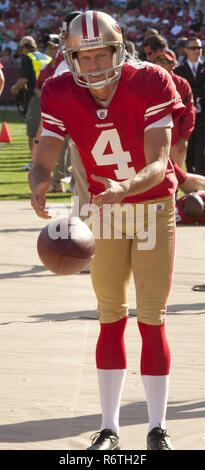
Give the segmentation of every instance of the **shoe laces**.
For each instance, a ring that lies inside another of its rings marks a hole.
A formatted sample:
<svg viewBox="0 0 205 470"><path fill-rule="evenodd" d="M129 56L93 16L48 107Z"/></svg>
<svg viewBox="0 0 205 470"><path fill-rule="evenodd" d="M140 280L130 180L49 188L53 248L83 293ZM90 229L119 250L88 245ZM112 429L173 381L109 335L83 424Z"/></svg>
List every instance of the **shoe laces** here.
<svg viewBox="0 0 205 470"><path fill-rule="evenodd" d="M97 441L97 439L99 444L106 438L112 438L113 432L109 429L103 429L105 430L94 432L96 433L92 434L90 438L93 445L94 441Z"/></svg>
<svg viewBox="0 0 205 470"><path fill-rule="evenodd" d="M162 449L165 448L169 447L168 446L166 439L168 437L170 437L167 433L166 429L162 429L160 425L159 427L158 427L153 430L156 434L159 440L159 444Z"/></svg>

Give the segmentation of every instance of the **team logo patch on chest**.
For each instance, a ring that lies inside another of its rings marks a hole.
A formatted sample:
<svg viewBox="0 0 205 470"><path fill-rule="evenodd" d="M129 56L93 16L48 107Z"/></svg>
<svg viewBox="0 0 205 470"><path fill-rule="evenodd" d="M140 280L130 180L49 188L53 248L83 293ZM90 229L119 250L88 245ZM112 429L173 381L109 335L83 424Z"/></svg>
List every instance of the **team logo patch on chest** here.
<svg viewBox="0 0 205 470"><path fill-rule="evenodd" d="M108 113L108 110L106 109L101 109L97 110L97 116L102 120L106 118Z"/></svg>

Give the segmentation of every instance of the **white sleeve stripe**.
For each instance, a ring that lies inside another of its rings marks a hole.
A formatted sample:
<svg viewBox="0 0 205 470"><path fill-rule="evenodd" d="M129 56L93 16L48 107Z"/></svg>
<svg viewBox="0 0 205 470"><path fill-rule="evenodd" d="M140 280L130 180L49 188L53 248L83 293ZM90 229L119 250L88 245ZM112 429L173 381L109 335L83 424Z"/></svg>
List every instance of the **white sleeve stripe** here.
<svg viewBox="0 0 205 470"><path fill-rule="evenodd" d="M155 109L159 109L160 111L160 108L168 106L172 103L176 101L178 101L179 97L179 96L178 94L175 98L167 102L162 103L158 105L148 108L147 109L145 113L145 115L149 112L155 110Z"/></svg>
<svg viewBox="0 0 205 470"><path fill-rule="evenodd" d="M161 119L151 124L146 127L145 126L145 131L152 128L162 128L160 127L172 128L173 126L173 122L171 114L169 114L167 115Z"/></svg>
<svg viewBox="0 0 205 470"><path fill-rule="evenodd" d="M42 114L41 112L42 117L48 118L56 122L57 123L63 124L63 122L62 121L55 118L53 116L42 112Z"/></svg>
<svg viewBox="0 0 205 470"><path fill-rule="evenodd" d="M41 136L48 136L55 137L63 141L64 139L64 137L56 133L51 131L44 128L42 128L42 131Z"/></svg>
<svg viewBox="0 0 205 470"><path fill-rule="evenodd" d="M60 130L64 131L66 130L63 124L61 125L57 123L47 119L44 119L44 122L49 124L52 125L57 126Z"/></svg>
<svg viewBox="0 0 205 470"><path fill-rule="evenodd" d="M144 119L147 120L148 118L149 117L161 112L165 110L167 108L165 107L163 108L161 108L152 112L145 114L145 115Z"/></svg>

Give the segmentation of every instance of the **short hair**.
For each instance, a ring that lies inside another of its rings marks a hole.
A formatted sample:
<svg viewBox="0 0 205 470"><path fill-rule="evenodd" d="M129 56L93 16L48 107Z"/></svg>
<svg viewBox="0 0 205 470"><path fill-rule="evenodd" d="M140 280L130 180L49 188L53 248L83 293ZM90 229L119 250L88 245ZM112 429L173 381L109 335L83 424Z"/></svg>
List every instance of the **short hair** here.
<svg viewBox="0 0 205 470"><path fill-rule="evenodd" d="M186 40L184 47L186 48L189 43L189 42L199 40L201 41L202 40L194 36L192 37L188 37Z"/></svg>
<svg viewBox="0 0 205 470"><path fill-rule="evenodd" d="M167 41L160 35L155 35L148 37L143 43L143 47L150 46L152 50L152 51L156 51L159 49L164 50L162 49L167 49L168 47Z"/></svg>
<svg viewBox="0 0 205 470"><path fill-rule="evenodd" d="M24 47L28 50L37 50L37 44L34 38L31 36L30 36L27 35L22 37L19 43L19 47L21 48Z"/></svg>
<svg viewBox="0 0 205 470"><path fill-rule="evenodd" d="M157 30L157 29L149 27L149 29L148 27L145 31L145 33L149 32L150 34L150 36L158 35L156 36L160 35L159 34Z"/></svg>

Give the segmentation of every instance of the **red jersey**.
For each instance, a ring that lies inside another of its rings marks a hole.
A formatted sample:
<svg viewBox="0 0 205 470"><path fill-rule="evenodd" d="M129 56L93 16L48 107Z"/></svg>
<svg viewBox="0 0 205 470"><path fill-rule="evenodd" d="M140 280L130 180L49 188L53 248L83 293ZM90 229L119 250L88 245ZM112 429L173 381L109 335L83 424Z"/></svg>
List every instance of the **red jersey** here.
<svg viewBox="0 0 205 470"><path fill-rule="evenodd" d="M201 217L195 218L197 217L191 217L185 214L183 210L183 208L184 202L188 195L184 195L184 196L176 200L175 210L175 214L176 222L177 224L186 225L184 224L195 225L204 225L205 223L205 210L204 213ZM199 191L198 192L194 192L190 194L199 194L205 204L205 192Z"/></svg>
<svg viewBox="0 0 205 470"><path fill-rule="evenodd" d="M52 61L47 64L47 65L42 68L41 68L37 81L36 80L35 88L41 89L45 80L51 76L52 76L55 70L55 62Z"/></svg>
<svg viewBox="0 0 205 470"><path fill-rule="evenodd" d="M172 129L172 145L175 145L179 139L184 138L188 140L194 128L195 122L195 115L194 100L192 90L188 81L184 78L177 75L172 72L171 75L176 87L176 89L181 97L182 101L185 106L184 113L180 116L174 121L174 126Z"/></svg>
<svg viewBox="0 0 205 470"><path fill-rule="evenodd" d="M48 63L45 67L41 68L39 76L37 81L35 87L41 89L45 80L54 74L55 71L58 66L64 59L64 55L59 51L58 50L55 60Z"/></svg>
<svg viewBox="0 0 205 470"><path fill-rule="evenodd" d="M58 66L64 59L64 54L60 51L58 51L55 59L55 70L56 70Z"/></svg>
<svg viewBox="0 0 205 470"><path fill-rule="evenodd" d="M179 185L183 184L186 180L186 172L182 169L179 166L176 162L172 161L174 168L176 177Z"/></svg>
<svg viewBox="0 0 205 470"><path fill-rule="evenodd" d="M104 190L104 185L92 180L92 174L120 181L134 177L146 164L144 149L144 132L146 128L171 113L174 120L183 112L184 107L170 75L166 71L155 65L144 62L135 64L125 63L122 68L122 73L115 93L107 109L95 101L88 89L81 87L75 83L70 72L48 79L43 86L41 105L43 121L43 127L49 134L63 139L68 133L76 145L85 168L91 194L97 194ZM160 184L141 194L126 198L123 202L134 202L164 197L176 192L177 182L173 166L169 159L165 178Z"/></svg>

